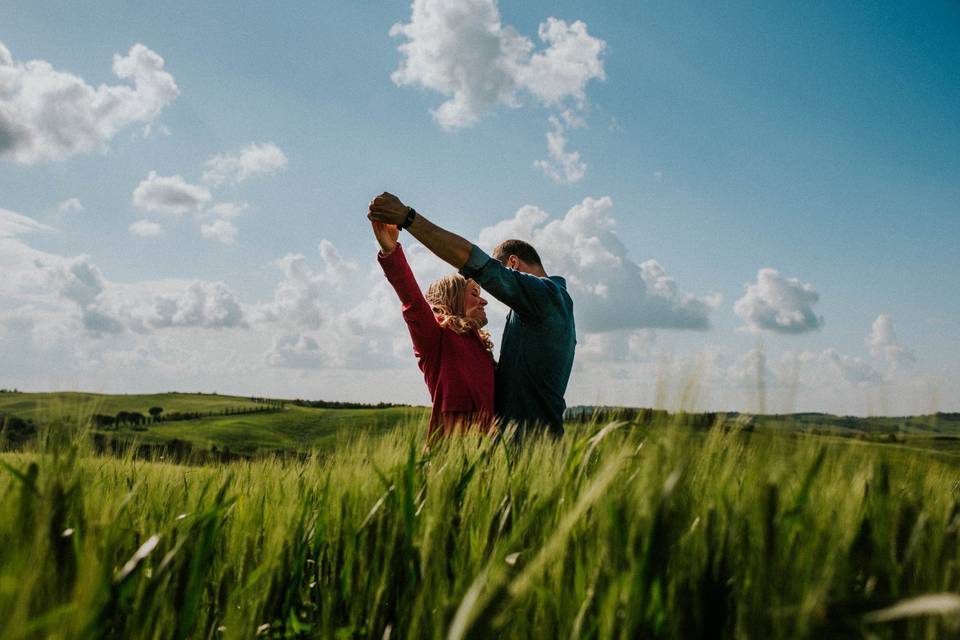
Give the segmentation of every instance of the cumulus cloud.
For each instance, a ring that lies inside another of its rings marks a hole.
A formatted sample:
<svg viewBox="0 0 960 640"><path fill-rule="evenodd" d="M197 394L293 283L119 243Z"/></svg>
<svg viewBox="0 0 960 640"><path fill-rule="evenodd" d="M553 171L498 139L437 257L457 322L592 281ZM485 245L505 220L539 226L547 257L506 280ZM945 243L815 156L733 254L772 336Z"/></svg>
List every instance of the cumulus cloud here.
<svg viewBox="0 0 960 640"><path fill-rule="evenodd" d="M63 159L73 155L106 148L108 142L120 131L133 124L150 124L180 93L172 75L164 69L164 61L162 57L142 44L132 46L126 56L114 55L113 74L131 84L89 86L82 78L53 68L48 62L41 60L22 62L15 61L7 48L0 43L0 154L24 164Z"/></svg>
<svg viewBox="0 0 960 640"><path fill-rule="evenodd" d="M756 283L745 285L745 295L735 302L734 311L746 322L746 328L756 331L765 330L787 334L797 334L817 329L823 325L823 318L814 312L813 305L819 300L819 295L812 285L801 283L797 278L785 278L776 269L764 268L758 271Z"/></svg>
<svg viewBox="0 0 960 640"><path fill-rule="evenodd" d="M300 369L317 369L327 364L327 358L316 339L310 336L302 334L278 336L274 341L273 347L266 355L266 363L274 367Z"/></svg>
<svg viewBox="0 0 960 640"><path fill-rule="evenodd" d="M57 316L75 328L77 319L81 329L95 338L108 334L136 333L147 334L155 330L179 327L214 329L247 327L244 311L232 292L225 284L219 282L170 280L145 281L129 284L110 282L87 254L69 258L39 252L33 255L23 254L17 258L12 270L20 282L19 286L6 293L15 297L25 297L46 308L46 315ZM68 314L71 307L79 311L79 316Z"/></svg>
<svg viewBox="0 0 960 640"><path fill-rule="evenodd" d="M892 319L886 314L880 314L873 323L870 332L865 341L870 353L875 357L884 359L892 367L915 362L916 358L912 352L899 344Z"/></svg>
<svg viewBox="0 0 960 640"><path fill-rule="evenodd" d="M595 363L604 364L612 362L637 362L649 360L652 356L652 349L655 338L654 332L650 330L634 330L630 331L615 331L604 333L585 333L579 337L576 352L577 363Z"/></svg>
<svg viewBox="0 0 960 640"><path fill-rule="evenodd" d="M725 380L743 388L756 389L765 387L778 382L778 378L768 366L765 352L761 349L755 348L733 360L725 369L724 374Z"/></svg>
<svg viewBox="0 0 960 640"><path fill-rule="evenodd" d="M177 298L157 296L153 315L150 319L150 324L155 327L199 327L220 329L246 326L243 311L233 294L223 283L198 281L192 284Z"/></svg>
<svg viewBox="0 0 960 640"><path fill-rule="evenodd" d="M259 319L268 322L279 322L291 327L313 329L319 328L326 312L325 300L330 291L342 287L347 276L356 270L356 265L344 259L332 243L323 238L319 247L323 268L318 271L312 268L303 254L289 254L276 261L275 265L284 273L274 292L274 300L259 307Z"/></svg>
<svg viewBox="0 0 960 640"><path fill-rule="evenodd" d="M29 217L6 209L0 208L0 238L12 238L34 232L44 232L53 231L52 228Z"/></svg>
<svg viewBox="0 0 960 640"><path fill-rule="evenodd" d="M822 367L831 370L841 379L849 383L865 386L880 384L883 380L882 375L868 363L858 357L841 354L835 348L829 348L819 353L805 352L798 355L799 362L808 363L812 362Z"/></svg>
<svg viewBox="0 0 960 640"><path fill-rule="evenodd" d="M300 363L304 345L298 335L307 335L302 329L311 330L309 336L318 342L322 357L312 348L306 353L307 363L311 365L322 363L325 368L356 370L416 369L412 346L402 315L400 302L378 267L374 266L369 273L369 283L365 297L346 309L335 309L333 292L357 267L351 263L344 263L334 252L333 246L328 243L320 251L326 254L324 270L299 277L295 284L286 276L265 319L275 318L285 329L265 357L279 366L285 362ZM419 244L404 247L409 261L420 283L424 284L443 273L450 273L450 267L436 264L437 260ZM319 281L327 282L315 287L310 285ZM296 355L289 353L297 343Z"/></svg>
<svg viewBox="0 0 960 640"><path fill-rule="evenodd" d="M69 213L82 212L86 209L78 198L70 198L59 203L57 206L58 211L64 213Z"/></svg>
<svg viewBox="0 0 960 640"><path fill-rule="evenodd" d="M605 79L602 57L607 43L588 34L586 23L579 20L569 24L562 20L551 17L539 25L538 36L547 47L531 57L528 64L518 65L520 84L547 105L558 105L569 97L579 106L585 101L585 87L591 79Z"/></svg>
<svg viewBox="0 0 960 640"><path fill-rule="evenodd" d="M570 184L580 181L586 174L587 166L581 159L579 152L566 150L567 139L564 126L556 116L550 116L549 121L553 130L546 132L549 160L538 160L534 162L534 166L542 170L544 174L559 184Z"/></svg>
<svg viewBox="0 0 960 640"><path fill-rule="evenodd" d="M228 182L238 183L258 175L272 175L287 168L288 161L287 157L281 149L270 141L265 143L252 143L242 148L239 152L218 154L206 161L202 181L213 186L218 186Z"/></svg>
<svg viewBox="0 0 960 640"><path fill-rule="evenodd" d="M90 260L89 256L82 255L70 261L51 268L48 273L53 286L60 294L82 306L93 304L98 299L104 288L104 280L101 272Z"/></svg>
<svg viewBox="0 0 960 640"><path fill-rule="evenodd" d="M574 301L578 329L589 334L623 330L662 328L703 330L709 328L709 314L719 303L719 295L697 296L683 291L656 260L647 260L638 264L629 257L627 249L615 233L616 222L612 214L613 202L609 196L598 199L588 198L570 209L562 219L546 222L549 216L541 209L529 205L519 209L513 219L500 222L481 231L478 244L488 249L508 238L525 239L538 249L548 273L565 276Z"/></svg>
<svg viewBox="0 0 960 640"><path fill-rule="evenodd" d="M181 175L167 176L160 176L154 171L150 171L148 177L139 183L133 193L133 205L142 210L177 215L201 208L212 199L211 193L204 187L188 183Z"/></svg>
<svg viewBox="0 0 960 640"><path fill-rule="evenodd" d="M220 202L208 209L206 213L224 220L232 220L237 218L250 208L249 204L245 202Z"/></svg>
<svg viewBox="0 0 960 640"><path fill-rule="evenodd" d="M606 46L605 42L590 35L582 21L570 23L552 17L540 25L538 34L544 48L536 53L534 43L511 27L503 25L495 0L414 0L410 23L393 25L389 34L405 39L398 48L402 56L400 66L390 77L399 86L419 86L436 91L449 99L432 112L437 124L446 129L470 127L498 105L519 106L521 92L525 92L546 106L557 106L568 100L581 108L585 100L585 88L591 79L604 79L602 55Z"/></svg>
<svg viewBox="0 0 960 640"><path fill-rule="evenodd" d="M160 235L162 232L162 228L160 224L146 219L142 219L130 225L129 230L133 235L144 237L154 237Z"/></svg>
<svg viewBox="0 0 960 640"><path fill-rule="evenodd" d="M201 224L201 233L204 238L215 240L227 245L232 245L236 243L238 233L237 228L232 222L223 219L219 219L209 224Z"/></svg>
<svg viewBox="0 0 960 640"><path fill-rule="evenodd" d="M102 274L87 255L81 255L71 260L49 267L45 273L52 287L63 297L75 303L80 310L83 327L92 334L121 333L124 329L123 324L109 313L104 306L103 294L105 286Z"/></svg>

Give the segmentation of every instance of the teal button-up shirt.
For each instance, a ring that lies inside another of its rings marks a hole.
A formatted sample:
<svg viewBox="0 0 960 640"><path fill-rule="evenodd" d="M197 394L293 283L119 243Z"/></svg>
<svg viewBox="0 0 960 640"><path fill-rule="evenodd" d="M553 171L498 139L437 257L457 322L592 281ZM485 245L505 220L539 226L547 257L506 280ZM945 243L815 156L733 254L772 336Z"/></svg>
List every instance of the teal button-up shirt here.
<svg viewBox="0 0 960 640"><path fill-rule="evenodd" d="M501 344L499 361L496 368L494 404L497 416L506 421L514 421L522 426L521 433L531 428L544 427L557 436L563 434L564 396L573 364L576 341L572 299L567 292L565 279L557 275L543 278L508 268L482 251L479 247L473 246L470 257L460 271L463 276L474 280L489 294L510 307Z"/></svg>

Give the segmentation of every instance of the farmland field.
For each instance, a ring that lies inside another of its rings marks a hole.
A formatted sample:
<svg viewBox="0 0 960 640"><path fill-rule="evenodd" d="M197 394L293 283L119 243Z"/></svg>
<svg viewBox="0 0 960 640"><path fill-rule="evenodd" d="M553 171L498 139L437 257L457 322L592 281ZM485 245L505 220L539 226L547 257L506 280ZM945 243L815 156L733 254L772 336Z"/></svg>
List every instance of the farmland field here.
<svg viewBox="0 0 960 640"><path fill-rule="evenodd" d="M332 451L339 441L364 433L382 433L402 424L412 433L429 414L429 408L417 406L374 408L321 408L299 405L290 400L271 400L282 404L282 408L272 411L265 401L239 396L192 393L113 395L73 392L48 393L0 393L0 416L10 415L32 421L38 425L88 422L94 414L115 414L121 411L136 411L146 414L150 407L162 407L164 415L190 413L201 414L194 420L175 419L151 422L141 427L93 428L94 432L110 439L161 446L172 441L188 443L193 450L225 449L244 456L281 451ZM926 449L945 459L960 455L960 414L942 414L897 418L858 418L806 413L750 417L751 424L762 430L867 438L883 442L892 436L905 446ZM625 416L619 411L577 407L571 413L600 411L599 419L620 419ZM717 414L718 418L732 424L740 418L737 414ZM588 415L586 422L598 419ZM627 420L637 417L626 413Z"/></svg>
<svg viewBox="0 0 960 640"><path fill-rule="evenodd" d="M163 408L165 414L182 413L200 413L198 419L151 422L144 428L135 429L125 426L114 429L94 429L108 438L158 445L176 440L187 443L194 449L208 450L214 447L249 456L259 451L332 449L337 440L362 432L380 432L401 424L417 424L429 411L422 407L401 407L336 409L301 406L286 402L281 410L266 410L270 407L246 397L205 394L170 393L145 395L109 395L71 392L52 393L0 393L0 414L14 415L41 425L63 422L83 423L96 414L116 414L121 411L136 411L146 414L153 405ZM263 412L226 413L258 410Z"/></svg>
<svg viewBox="0 0 960 640"><path fill-rule="evenodd" d="M960 591L960 465L915 446L770 429L749 431L746 421L703 430L668 416L649 423L578 424L560 441L540 441L517 449L501 440L458 437L425 452L422 420L339 438L335 452L302 460L274 458L186 467L166 462L94 455L81 428L62 423L69 438L41 439L30 449L0 455L0 638L499 637L939 638L956 632L957 602L944 592Z"/></svg>

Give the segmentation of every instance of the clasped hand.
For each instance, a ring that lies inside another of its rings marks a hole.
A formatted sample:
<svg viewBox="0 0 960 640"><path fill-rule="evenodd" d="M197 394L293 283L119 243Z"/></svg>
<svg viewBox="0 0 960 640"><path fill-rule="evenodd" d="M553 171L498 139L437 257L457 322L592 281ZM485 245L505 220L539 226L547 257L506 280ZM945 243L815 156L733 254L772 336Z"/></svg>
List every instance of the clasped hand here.
<svg viewBox="0 0 960 640"><path fill-rule="evenodd" d="M369 205L367 217L371 221L373 232L380 246L382 254L387 255L395 251L400 231L398 225L403 222L407 214L407 207L394 195L384 192L373 199Z"/></svg>

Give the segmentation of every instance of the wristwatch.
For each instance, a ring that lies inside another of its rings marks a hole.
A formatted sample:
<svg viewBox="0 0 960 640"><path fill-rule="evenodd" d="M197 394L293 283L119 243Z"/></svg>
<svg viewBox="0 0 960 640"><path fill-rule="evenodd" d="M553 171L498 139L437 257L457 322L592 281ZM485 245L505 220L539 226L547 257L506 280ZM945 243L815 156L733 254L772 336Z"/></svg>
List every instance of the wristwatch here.
<svg viewBox="0 0 960 640"><path fill-rule="evenodd" d="M412 224L415 219L417 215L416 210L412 207L407 207L408 212L406 217L403 222L397 225L398 229L402 230L408 228Z"/></svg>

